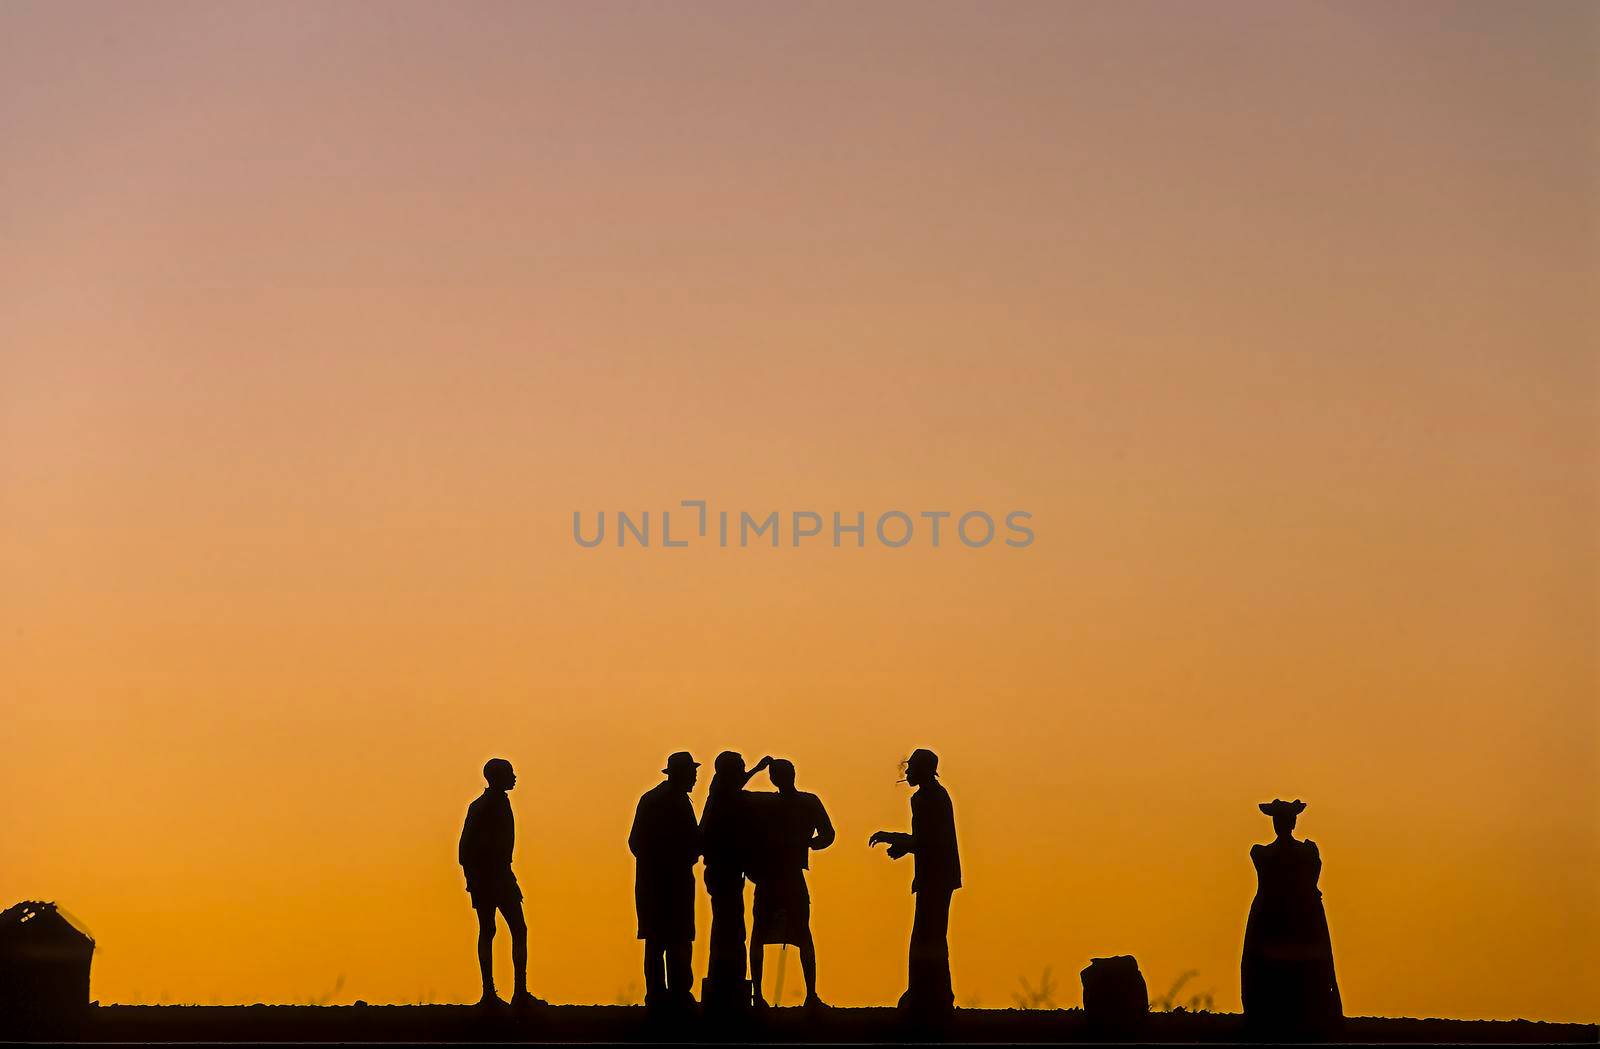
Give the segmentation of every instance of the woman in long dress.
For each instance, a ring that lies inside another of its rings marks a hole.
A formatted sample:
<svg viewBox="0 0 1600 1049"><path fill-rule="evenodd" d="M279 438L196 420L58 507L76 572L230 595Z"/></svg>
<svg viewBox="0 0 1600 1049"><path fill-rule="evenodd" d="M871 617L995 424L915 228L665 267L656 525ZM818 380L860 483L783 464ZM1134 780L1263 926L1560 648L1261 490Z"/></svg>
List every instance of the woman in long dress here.
<svg viewBox="0 0 1600 1049"><path fill-rule="evenodd" d="M1241 970L1243 1003L1247 1025L1255 1032L1276 1037L1319 1037L1331 1033L1342 1019L1342 1007L1334 969L1330 935L1318 882L1322 862L1315 842L1293 838L1297 816L1306 807L1304 802L1276 800L1258 807L1273 820L1276 837L1272 844L1252 846L1251 857L1258 875L1258 889L1251 906L1245 935Z"/></svg>

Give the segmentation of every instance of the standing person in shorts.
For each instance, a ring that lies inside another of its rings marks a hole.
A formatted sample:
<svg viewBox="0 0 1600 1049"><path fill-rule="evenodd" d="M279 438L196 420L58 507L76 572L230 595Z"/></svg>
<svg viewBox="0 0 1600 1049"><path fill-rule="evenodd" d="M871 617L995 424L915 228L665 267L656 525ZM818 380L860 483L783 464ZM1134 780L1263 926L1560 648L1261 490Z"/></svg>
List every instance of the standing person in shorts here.
<svg viewBox="0 0 1600 1049"><path fill-rule="evenodd" d="M458 857L479 925L477 951L482 983L481 1007L504 1005L494 989L492 944L496 933L496 910L503 917L511 937L515 987L511 1004L521 1008L539 1002L526 988L527 954L527 930L522 908L522 894L511 868L514 839L514 818L507 794L515 785L516 777L510 762L494 757L482 768L487 785L482 794L469 805L458 848Z"/></svg>
<svg viewBox="0 0 1600 1049"><path fill-rule="evenodd" d="M835 831L820 799L814 794L795 789L795 767L789 760L772 760L767 773L777 793L751 795L762 848L751 872L755 885L750 952L750 967L756 1008L768 1006L762 992L763 948L768 943L791 944L798 948L807 991L805 1004L809 1009L824 1006L817 993L817 962L810 926L810 899L804 872L809 868L809 851L828 848L835 840Z"/></svg>

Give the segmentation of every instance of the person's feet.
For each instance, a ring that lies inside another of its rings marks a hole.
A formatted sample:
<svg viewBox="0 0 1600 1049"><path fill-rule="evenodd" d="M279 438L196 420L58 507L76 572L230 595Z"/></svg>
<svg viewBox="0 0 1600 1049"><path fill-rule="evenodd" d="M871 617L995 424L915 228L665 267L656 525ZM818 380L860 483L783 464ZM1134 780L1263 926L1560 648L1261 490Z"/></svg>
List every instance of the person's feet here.
<svg viewBox="0 0 1600 1049"><path fill-rule="evenodd" d="M903 1015L928 1019L950 1015L954 1010L954 999L931 999L926 996L918 995L908 989L897 1002L897 1008Z"/></svg>
<svg viewBox="0 0 1600 1049"><path fill-rule="evenodd" d="M481 1009L491 1010L505 1008L507 1003L503 999L499 998L493 988L483 990L483 995L477 1003L477 1007Z"/></svg>
<svg viewBox="0 0 1600 1049"><path fill-rule="evenodd" d="M679 992L662 992L656 995L646 994L644 1002L646 1009L653 1013L672 1016L690 1013L696 1009L697 1003L692 994L686 991Z"/></svg>
<svg viewBox="0 0 1600 1049"><path fill-rule="evenodd" d="M770 1008L769 1004L761 993L758 991L753 994L752 1006L757 1009L766 1009Z"/></svg>
<svg viewBox="0 0 1600 1049"><path fill-rule="evenodd" d="M538 1006L549 1005L546 1001L530 993L525 989L520 989L513 996L510 1004L513 1009L526 1009Z"/></svg>
<svg viewBox="0 0 1600 1049"><path fill-rule="evenodd" d="M803 1004L804 1008L811 1010L821 1010L829 1008L825 1002L817 995L813 992L808 994Z"/></svg>

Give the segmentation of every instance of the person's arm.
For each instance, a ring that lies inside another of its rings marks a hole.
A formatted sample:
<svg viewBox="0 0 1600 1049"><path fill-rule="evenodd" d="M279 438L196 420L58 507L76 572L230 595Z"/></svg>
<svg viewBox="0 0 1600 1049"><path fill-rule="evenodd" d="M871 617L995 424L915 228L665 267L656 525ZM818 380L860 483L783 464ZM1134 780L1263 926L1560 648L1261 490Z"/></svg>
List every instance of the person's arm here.
<svg viewBox="0 0 1600 1049"><path fill-rule="evenodd" d="M699 860L704 852L704 831L703 824L696 818L692 802L686 794L684 800L684 807L687 813L687 822L689 846L689 860L691 865Z"/></svg>
<svg viewBox="0 0 1600 1049"><path fill-rule="evenodd" d="M477 811L474 807L469 806L458 845L458 862L461 867L469 892L473 887L476 875L482 865L483 838L481 820Z"/></svg>
<svg viewBox="0 0 1600 1049"><path fill-rule="evenodd" d="M747 785L756 775L765 770L771 765L773 758L769 755L763 756L757 764L746 772L743 782L741 786Z"/></svg>
<svg viewBox="0 0 1600 1049"><path fill-rule="evenodd" d="M869 839L869 847L882 843L888 845L888 854L891 859L898 859L915 851L917 833L919 825L919 807L918 794L911 797L912 819L912 829L910 833L886 831L882 830L875 832Z"/></svg>
<svg viewBox="0 0 1600 1049"><path fill-rule="evenodd" d="M471 866L476 857L477 849L477 828L473 810L469 805L458 844L458 862L464 869Z"/></svg>
<svg viewBox="0 0 1600 1049"><path fill-rule="evenodd" d="M912 852L913 839L911 834L881 830L872 834L869 838L869 848L879 844L888 844L887 855L892 859L898 859Z"/></svg>
<svg viewBox="0 0 1600 1049"><path fill-rule="evenodd" d="M637 806L628 841L629 849L634 858L642 858L642 853L646 850L645 838L646 832L645 825L645 818L646 798L641 798Z"/></svg>
<svg viewBox="0 0 1600 1049"><path fill-rule="evenodd" d="M944 876L959 880L959 867L953 809L953 805L947 792L930 791L913 818L914 850Z"/></svg>
<svg viewBox="0 0 1600 1049"><path fill-rule="evenodd" d="M946 795L930 793L920 790L911 797L912 820L910 833L891 846L891 856L898 850L899 855L920 853L938 856L946 842L954 842L953 810Z"/></svg>
<svg viewBox="0 0 1600 1049"><path fill-rule="evenodd" d="M514 851L514 816L508 799L502 794L502 802L495 813L494 832L490 857L495 865L507 865L511 863Z"/></svg>
<svg viewBox="0 0 1600 1049"><path fill-rule="evenodd" d="M938 821L936 814L929 811L931 798L921 788L911 798L912 817L910 839L906 847L907 852L914 853L932 847Z"/></svg>
<svg viewBox="0 0 1600 1049"><path fill-rule="evenodd" d="M809 843L809 848L814 851L828 848L835 840L836 834L828 815L820 799L816 799L816 821L815 832Z"/></svg>

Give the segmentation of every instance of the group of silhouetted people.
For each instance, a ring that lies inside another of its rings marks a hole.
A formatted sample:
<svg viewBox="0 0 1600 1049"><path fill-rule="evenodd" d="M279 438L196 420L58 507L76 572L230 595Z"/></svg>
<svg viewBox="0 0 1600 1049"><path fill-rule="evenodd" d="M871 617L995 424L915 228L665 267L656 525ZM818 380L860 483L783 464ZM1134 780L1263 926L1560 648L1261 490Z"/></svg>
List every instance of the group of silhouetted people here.
<svg viewBox="0 0 1600 1049"><path fill-rule="evenodd" d="M690 798L701 767L688 752L673 753L662 770L663 780L640 797L627 843L636 861L637 937L644 942L645 1005L657 1011L684 1011L693 1005L692 945L695 938L695 865L702 860L711 913L710 956L701 1000L711 1008L765 1007L761 987L765 946L777 944L797 947L806 985L806 1007L821 1008L806 873L812 853L833 845L835 830L819 797L797 789L794 763L765 756L749 770L739 752L718 754L703 811L698 819ZM1258 1036L1318 1037L1333 1033L1342 1016L1328 927L1317 883L1322 863L1315 843L1292 837L1303 802L1275 800L1258 806L1272 818L1277 838L1250 850L1259 885L1249 913L1241 966L1242 996L1247 1023ZM903 781L912 786L910 832L876 831L868 847L884 844L891 859L913 856L914 918L909 947L907 988L898 1005L910 1015L936 1015L954 1008L948 944L950 905L961 878L952 801L938 777L938 757L920 748L902 763ZM507 793L517 782L510 763L496 757L484 766L487 789L469 806L458 854L479 924L478 955L485 1005L500 1003L492 977L492 948L498 911L511 934L515 984L513 1006L540 1002L526 988L527 936L517 881L512 872L513 818ZM754 883L753 913L746 947L745 881ZM747 791L750 780L765 770L774 791Z"/></svg>
<svg viewBox="0 0 1600 1049"><path fill-rule="evenodd" d="M704 882L711 903L710 955L702 997L706 1005L718 1008L767 1005L762 990L764 951L769 944L796 946L806 986L805 1006L819 1009L816 951L810 927L811 900L805 876L812 852L830 847L836 834L823 803L816 795L797 789L793 762L766 757L748 770L741 754L727 750L717 757L703 813L697 822L689 796L697 781L699 764L686 751L672 754L663 770L664 780L640 798L628 844L636 860L635 891L639 937L645 944L646 1006L683 1009L692 1003L691 945L694 938L694 864L704 858ZM947 940L950 899L960 880L952 805L937 777L937 756L918 749L905 764L905 781L914 786L911 833L878 831L868 845L887 844L890 857L916 856L913 889L917 899L904 1008L930 1012L953 1007ZM765 770L775 791L747 791L750 780ZM746 952L745 881L755 884Z"/></svg>
<svg viewBox="0 0 1600 1049"><path fill-rule="evenodd" d="M764 946L785 943L799 948L807 986L807 1005L817 1006L815 950L810 931L810 898L805 876L811 850L825 849L834 842L834 829L819 798L796 788L793 763L766 757L747 772L742 755L727 750L718 756L702 817L697 823L688 796L696 781L698 764L683 751L669 757L663 782L640 798L628 844L636 860L636 897L640 938L645 941L646 1006L682 1006L691 1003L689 952L693 936L694 864L704 857L704 878L712 909L711 949L703 996L708 1005L766 1004L760 990ZM745 979L745 879L756 884L748 959L755 986ZM776 792L747 792L746 785L760 771L767 771Z"/></svg>

